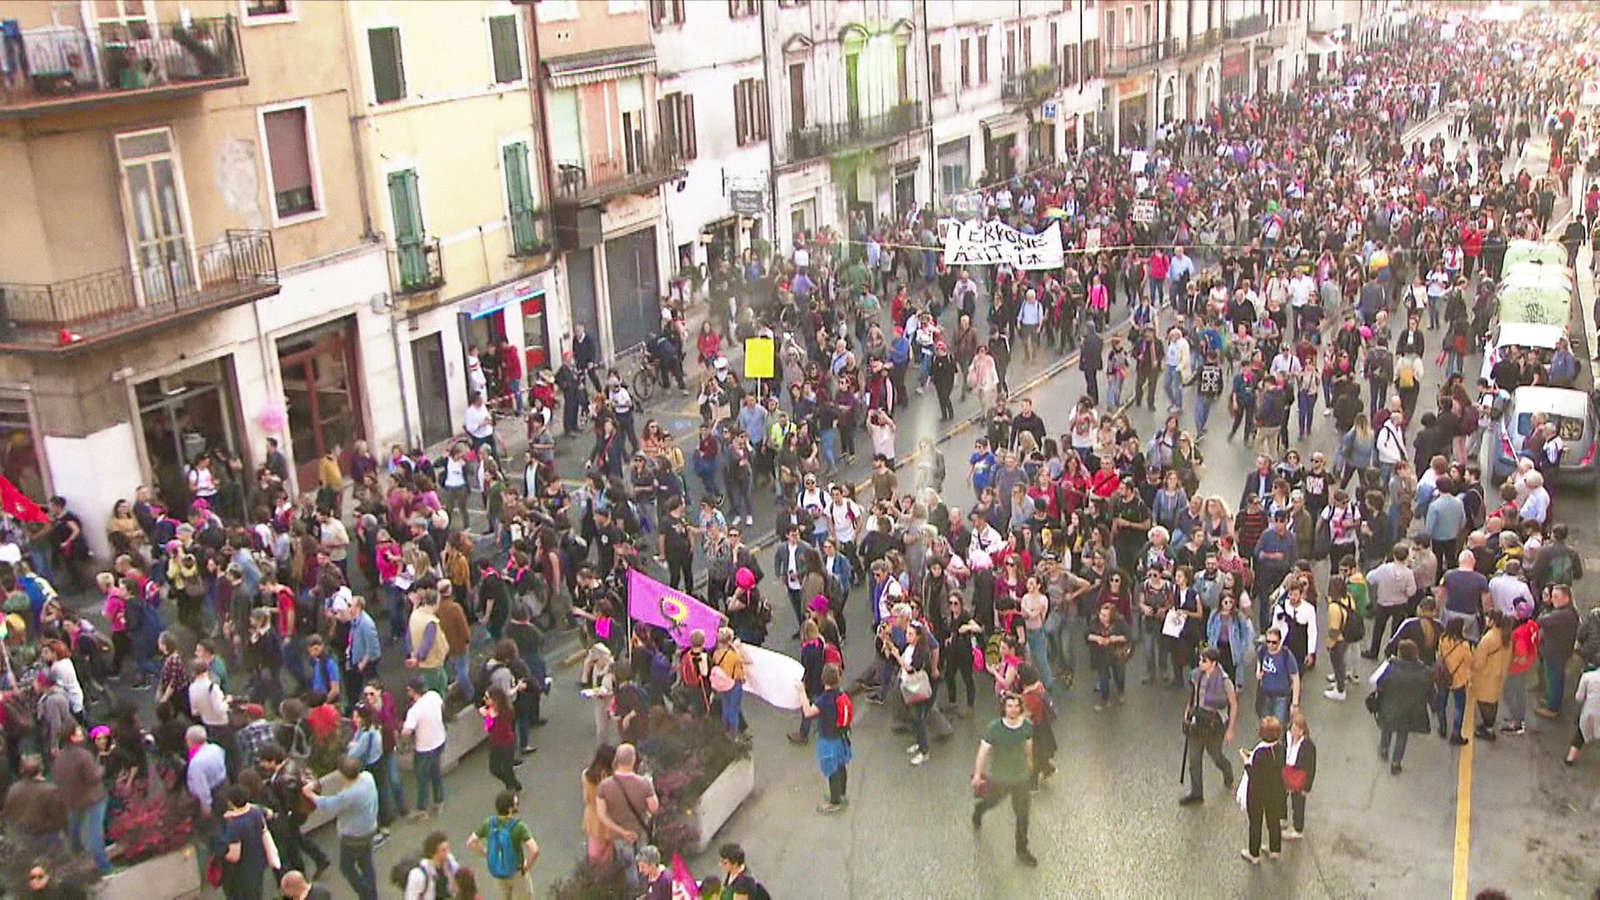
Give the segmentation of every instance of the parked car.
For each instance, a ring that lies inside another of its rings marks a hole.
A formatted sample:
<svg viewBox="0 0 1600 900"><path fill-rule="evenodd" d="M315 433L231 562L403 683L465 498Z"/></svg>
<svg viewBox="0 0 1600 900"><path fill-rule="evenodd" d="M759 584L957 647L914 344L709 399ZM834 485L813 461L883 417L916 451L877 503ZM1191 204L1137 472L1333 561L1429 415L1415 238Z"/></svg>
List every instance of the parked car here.
<svg viewBox="0 0 1600 900"><path fill-rule="evenodd" d="M1553 354L1558 342L1566 336L1567 329L1561 326L1530 323L1501 322L1493 327L1483 350L1481 377L1492 381L1491 371L1500 362L1507 347L1516 347L1538 350L1546 363Z"/></svg>
<svg viewBox="0 0 1600 900"><path fill-rule="evenodd" d="M1578 484L1593 487L1596 481L1596 442L1600 421L1596 411L1599 392L1592 393L1574 389L1543 386L1525 386L1516 390L1497 419L1489 423L1480 454L1480 466L1485 482L1499 483L1512 472L1521 454L1524 441L1531 432L1535 416L1540 415L1556 423L1564 449L1554 472L1545 471L1553 482Z"/></svg>

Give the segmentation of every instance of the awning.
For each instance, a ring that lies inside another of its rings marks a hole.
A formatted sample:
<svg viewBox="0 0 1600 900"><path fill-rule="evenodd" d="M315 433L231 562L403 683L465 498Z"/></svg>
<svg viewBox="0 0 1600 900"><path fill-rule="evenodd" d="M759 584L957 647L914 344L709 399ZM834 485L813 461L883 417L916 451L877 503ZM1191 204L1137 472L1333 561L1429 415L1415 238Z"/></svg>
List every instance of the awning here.
<svg viewBox="0 0 1600 900"><path fill-rule="evenodd" d="M619 79L654 72L656 67L655 50L650 44L615 48L610 48L545 59L545 66L552 87L563 88Z"/></svg>
<svg viewBox="0 0 1600 900"><path fill-rule="evenodd" d="M1340 45L1331 40L1326 35L1315 34L1308 36L1305 52L1309 55L1325 55L1337 53L1340 49Z"/></svg>
<svg viewBox="0 0 1600 900"><path fill-rule="evenodd" d="M544 295L547 291L546 274L541 272L495 286L462 301L458 307L458 313L472 319L482 318L513 304Z"/></svg>

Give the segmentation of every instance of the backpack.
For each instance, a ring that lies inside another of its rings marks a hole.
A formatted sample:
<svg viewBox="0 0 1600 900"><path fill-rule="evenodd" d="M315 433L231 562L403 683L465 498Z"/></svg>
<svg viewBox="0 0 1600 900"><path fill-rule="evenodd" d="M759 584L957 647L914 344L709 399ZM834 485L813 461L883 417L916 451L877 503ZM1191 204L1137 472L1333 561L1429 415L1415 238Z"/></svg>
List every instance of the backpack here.
<svg viewBox="0 0 1600 900"><path fill-rule="evenodd" d="M146 605L143 596L136 594L126 598L124 615L126 631L131 635L143 633L145 622Z"/></svg>
<svg viewBox="0 0 1600 900"><path fill-rule="evenodd" d="M836 701L836 726L841 733L847 736L853 723L854 715L853 701L847 692L839 691Z"/></svg>
<svg viewBox="0 0 1600 900"><path fill-rule="evenodd" d="M1417 386L1416 372L1413 366L1408 362L1403 362L1399 368L1396 377L1396 382L1398 387L1404 390L1408 390Z"/></svg>
<svg viewBox="0 0 1600 900"><path fill-rule="evenodd" d="M839 649L835 644L824 644L824 663L843 667L843 658Z"/></svg>
<svg viewBox="0 0 1600 900"><path fill-rule="evenodd" d="M1353 605L1349 603L1340 603L1346 612L1341 626L1340 633L1341 640L1348 644L1358 644L1366 637L1366 628L1364 620L1355 610Z"/></svg>
<svg viewBox="0 0 1600 900"><path fill-rule="evenodd" d="M486 854L488 871L491 876L498 879L511 878L518 874L521 868L521 859L512 837L519 820L512 818L501 819L495 816L489 823Z"/></svg>
<svg viewBox="0 0 1600 900"><path fill-rule="evenodd" d="M423 867L424 858L419 855L409 855L398 862L390 869L390 882L402 891L406 888L410 873L421 868L426 876L427 872ZM441 871L433 876L435 897L449 897L448 877Z"/></svg>

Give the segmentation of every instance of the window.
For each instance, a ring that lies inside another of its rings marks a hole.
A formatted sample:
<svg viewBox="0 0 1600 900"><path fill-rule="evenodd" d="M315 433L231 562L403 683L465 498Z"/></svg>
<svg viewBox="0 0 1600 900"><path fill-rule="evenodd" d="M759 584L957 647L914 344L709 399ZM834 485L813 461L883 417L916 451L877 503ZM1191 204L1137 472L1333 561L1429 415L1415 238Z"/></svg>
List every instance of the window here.
<svg viewBox="0 0 1600 900"><path fill-rule="evenodd" d="M1049 42L1051 58L1050 63L1052 67L1059 67L1060 63L1060 54L1061 48L1058 42L1058 25L1052 21L1049 25Z"/></svg>
<svg viewBox="0 0 1600 900"><path fill-rule="evenodd" d="M1082 79L1087 80L1100 77L1102 66L1100 42L1098 38L1085 41L1082 46L1081 55L1081 61Z"/></svg>
<svg viewBox="0 0 1600 900"><path fill-rule="evenodd" d="M685 21L685 7L684 0L650 0L650 13L652 26L659 29L665 25L682 25Z"/></svg>
<svg viewBox="0 0 1600 900"><path fill-rule="evenodd" d="M1061 47L1061 84L1065 86L1075 84L1078 80L1078 45L1069 44Z"/></svg>
<svg viewBox="0 0 1600 900"><path fill-rule="evenodd" d="M609 13L615 15L620 15L631 14L643 11L645 5L643 0L609 0L608 9Z"/></svg>
<svg viewBox="0 0 1600 900"><path fill-rule="evenodd" d="M578 0L541 0L536 6L538 21L543 22L549 22L573 20L579 18Z"/></svg>
<svg viewBox="0 0 1600 900"><path fill-rule="evenodd" d="M789 126L792 131L803 129L807 123L805 91L805 65L802 61L789 64L788 73L790 116Z"/></svg>
<svg viewBox="0 0 1600 900"><path fill-rule="evenodd" d="M759 0L728 0L730 18L738 19L757 15L759 11Z"/></svg>
<svg viewBox="0 0 1600 900"><path fill-rule="evenodd" d="M902 104L909 103L911 99L909 55L909 48L907 42L897 42L895 50L896 58L897 101Z"/></svg>
<svg viewBox="0 0 1600 900"><path fill-rule="evenodd" d="M243 14L244 24L251 24L260 20L292 17L294 12L291 0L243 0Z"/></svg>
<svg viewBox="0 0 1600 900"><path fill-rule="evenodd" d="M538 253L543 248L539 233L539 211L535 204L530 177L528 143L516 142L504 146L502 152L509 214L514 252L519 255Z"/></svg>
<svg viewBox="0 0 1600 900"><path fill-rule="evenodd" d="M675 148L683 160L693 160L697 158L697 139L694 115L694 97L680 92L672 92L664 95L658 99L658 121L667 144Z"/></svg>
<svg viewBox="0 0 1600 900"><path fill-rule="evenodd" d="M320 202L314 176L313 155L308 108L304 105L262 112L262 126L268 158L268 172L277 218L283 220L316 212Z"/></svg>
<svg viewBox="0 0 1600 900"><path fill-rule="evenodd" d="M624 161L626 174L637 175L648 171L649 165L645 135L645 118L642 108L621 113L622 136L624 143Z"/></svg>
<svg viewBox="0 0 1600 900"><path fill-rule="evenodd" d="M33 422L27 400L23 397L0 395L0 445L7 447L7 451L0 459L0 472L25 494L42 503L47 496L42 467L34 435Z"/></svg>
<svg viewBox="0 0 1600 900"><path fill-rule="evenodd" d="M1016 32L1008 29L1006 33L1006 49L1002 64L1002 78L1008 79L1015 73L1017 45Z"/></svg>
<svg viewBox="0 0 1600 900"><path fill-rule="evenodd" d="M125 213L136 274L136 291L145 304L172 300L196 286L191 229L181 167L170 128L117 135L115 143L122 174Z"/></svg>
<svg viewBox="0 0 1600 900"><path fill-rule="evenodd" d="M988 36L986 33L979 36L977 47L977 67L978 71L977 78L979 84L987 84L988 80L989 54Z"/></svg>
<svg viewBox="0 0 1600 900"><path fill-rule="evenodd" d="M970 39L962 38L960 42L959 69L959 84L962 89L971 88L970 46Z"/></svg>
<svg viewBox="0 0 1600 900"><path fill-rule="evenodd" d="M495 84L506 84L522 81L523 71L520 49L519 26L517 16L513 15L490 16L488 20Z"/></svg>
<svg viewBox="0 0 1600 900"><path fill-rule="evenodd" d="M404 98L406 93L399 27L370 28L368 34L375 99L377 103L393 102Z"/></svg>
<svg viewBox="0 0 1600 900"><path fill-rule="evenodd" d="M764 81L760 79L744 79L734 85L734 107L737 144L741 147L764 140L767 136L767 104Z"/></svg>
<svg viewBox="0 0 1600 900"><path fill-rule="evenodd" d="M944 92L942 66L942 45L933 43L930 48L929 71L931 90L932 95L936 97L943 96Z"/></svg>
<svg viewBox="0 0 1600 900"><path fill-rule="evenodd" d="M1031 27L1025 25L1021 30L1021 36L1020 40L1021 46L1022 69L1025 71L1031 69L1033 65Z"/></svg>

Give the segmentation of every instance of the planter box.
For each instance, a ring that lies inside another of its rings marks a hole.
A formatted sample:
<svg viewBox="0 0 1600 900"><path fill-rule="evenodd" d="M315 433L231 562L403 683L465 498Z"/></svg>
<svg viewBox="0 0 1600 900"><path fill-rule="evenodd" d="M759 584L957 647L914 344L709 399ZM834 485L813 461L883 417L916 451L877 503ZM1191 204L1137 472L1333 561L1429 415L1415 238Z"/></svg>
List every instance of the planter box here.
<svg viewBox="0 0 1600 900"><path fill-rule="evenodd" d="M484 720L475 706L467 706L460 710L453 718L446 722L447 740L441 758L441 774L449 774L468 753L486 742L487 734L483 726ZM333 815L319 811L309 816L303 830L307 834L335 821ZM343 779L336 771L323 777L322 781L325 794L332 794L343 788ZM403 773L412 770L413 754L408 751L401 756L400 767Z"/></svg>
<svg viewBox="0 0 1600 900"><path fill-rule="evenodd" d="M697 800L693 815L700 825L700 835L692 852L701 853L710 845L718 832L753 790L755 782L753 757L748 756L734 761L711 783Z"/></svg>
<svg viewBox="0 0 1600 900"><path fill-rule="evenodd" d="M176 900L200 896L202 886L199 867L193 846L186 846L179 850L151 858L108 876L99 883L97 897L101 900Z"/></svg>

